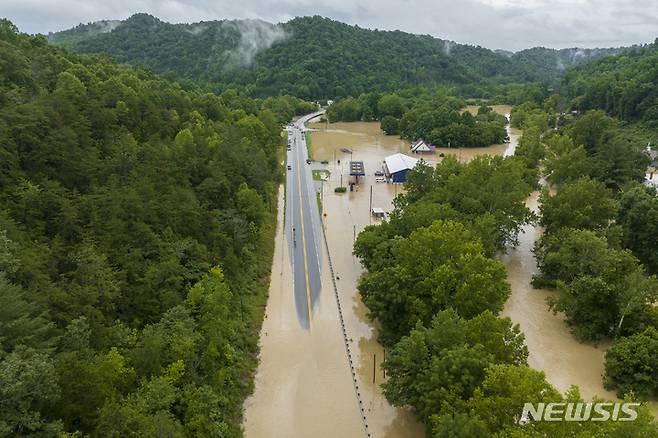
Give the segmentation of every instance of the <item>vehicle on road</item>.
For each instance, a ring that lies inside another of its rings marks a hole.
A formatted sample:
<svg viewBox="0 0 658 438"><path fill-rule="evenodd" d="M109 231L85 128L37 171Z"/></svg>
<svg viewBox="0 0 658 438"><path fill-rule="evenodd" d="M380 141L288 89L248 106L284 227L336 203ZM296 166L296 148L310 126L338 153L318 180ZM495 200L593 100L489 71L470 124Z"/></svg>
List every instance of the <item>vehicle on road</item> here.
<svg viewBox="0 0 658 438"><path fill-rule="evenodd" d="M385 183L387 181L385 177L378 177L374 180L378 183Z"/></svg>
<svg viewBox="0 0 658 438"><path fill-rule="evenodd" d="M374 176L378 177L382 177L384 176L384 172L380 170L378 170L374 172Z"/></svg>
<svg viewBox="0 0 658 438"><path fill-rule="evenodd" d="M292 170L292 166L290 165L288 165L287 168L287 170Z"/></svg>

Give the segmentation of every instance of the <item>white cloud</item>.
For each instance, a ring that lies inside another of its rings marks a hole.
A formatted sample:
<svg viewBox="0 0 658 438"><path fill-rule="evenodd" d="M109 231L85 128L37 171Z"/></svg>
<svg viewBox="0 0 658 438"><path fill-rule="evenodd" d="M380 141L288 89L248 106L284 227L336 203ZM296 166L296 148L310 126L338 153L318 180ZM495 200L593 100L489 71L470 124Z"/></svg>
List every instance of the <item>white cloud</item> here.
<svg viewBox="0 0 658 438"><path fill-rule="evenodd" d="M626 45L653 41L658 35L658 2L651 0L498 0L255 0L112 0L0 0L0 14L15 22L24 31L34 33L66 29L79 23L107 19L123 19L137 12L148 12L168 22L191 22L229 18L256 18L273 22L285 21L299 15L322 15L364 27L384 29L398 29L415 33L430 34L440 38L489 47L516 50L539 45L550 47L586 47Z"/></svg>

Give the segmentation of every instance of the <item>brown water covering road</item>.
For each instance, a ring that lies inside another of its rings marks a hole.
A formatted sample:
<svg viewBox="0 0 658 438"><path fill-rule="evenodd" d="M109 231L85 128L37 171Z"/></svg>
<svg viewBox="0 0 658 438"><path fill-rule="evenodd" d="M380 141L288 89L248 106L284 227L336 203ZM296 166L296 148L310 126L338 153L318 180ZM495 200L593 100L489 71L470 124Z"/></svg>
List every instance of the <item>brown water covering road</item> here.
<svg viewBox="0 0 658 438"><path fill-rule="evenodd" d="M256 377L256 393L245 402L245 433L247 437L359 437L364 433L345 352L326 256L322 258L322 289L319 305L314 308L312 331L302 330L297 320L291 287L290 266L280 218L267 314L261 335L261 362ZM376 331L368 317L355 287L363 269L352 253L353 239L364 227L374 222L368 211L371 186L374 206L391 212L393 199L402 186L374 182L373 172L380 169L385 156L398 152L408 152L409 142L381 133L378 123L350 123L313 123L312 146L314 160L329 160L326 168L331 172L330 179L317 187L323 191L324 222L342 304L345 324L358 376L357 380L372 436L390 438L423 437L424 429L411 412L390 406L382 394L380 386L384 378L380 365L386 353L376 340ZM526 337L530 365L545 372L549 381L562 392L573 384L579 385L583 397L599 396L614 398L602 385L604 347L581 344L571 335L561 316L550 313L545 299L551 292L531 288L530 281L536 266L531 250L542 230L528 225L519 237L520 245L501 258L507 269L512 294L502 313L519 324ZM455 155L464 161L481 154L509 155L517 147L520 131L508 129L511 143L487 148L465 149L439 149L436 155L425 156L428 161L437 160L439 152ZM364 161L366 175L354 193L337 194L332 190L340 185L347 185L350 154L342 153L341 148L351 149L353 160ZM527 201L529 208L536 209L538 193L534 193ZM495 106L495 111L509 115L511 106ZM284 212L281 199L279 211Z"/></svg>
<svg viewBox="0 0 658 438"><path fill-rule="evenodd" d="M333 293L329 287L322 287L319 302L313 309L313 326L310 331L301 326L297 316L292 285L292 273L287 244L283 231L283 187L279 195L279 214L270 288L266 314L260 337L260 362L255 379L255 392L245 403L244 436L256 438L284 437L288 438L303 437L359 437L365 435L346 358L344 345L341 337L338 314ZM325 258L325 264L322 268L322 285L331 285Z"/></svg>

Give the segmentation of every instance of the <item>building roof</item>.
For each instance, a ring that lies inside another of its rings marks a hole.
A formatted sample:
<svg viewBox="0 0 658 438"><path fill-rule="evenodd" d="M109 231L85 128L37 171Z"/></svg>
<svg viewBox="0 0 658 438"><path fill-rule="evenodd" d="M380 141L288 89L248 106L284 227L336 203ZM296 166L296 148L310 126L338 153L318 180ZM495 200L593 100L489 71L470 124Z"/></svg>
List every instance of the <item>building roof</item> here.
<svg viewBox="0 0 658 438"><path fill-rule="evenodd" d="M645 186L649 187L653 187L657 189L658 189L658 177L652 179L651 180L649 176L647 176L644 181Z"/></svg>
<svg viewBox="0 0 658 438"><path fill-rule="evenodd" d="M651 161L650 166L657 167L658 163L658 151L649 149L645 149L645 153Z"/></svg>
<svg viewBox="0 0 658 438"><path fill-rule="evenodd" d="M391 174L399 172L399 171L412 169L420 161L416 159L400 153L395 154L385 158L385 163L388 170Z"/></svg>
<svg viewBox="0 0 658 438"><path fill-rule="evenodd" d="M411 151L414 152L432 152L436 149L435 146L430 144L426 142L422 139L419 139L412 143L411 147Z"/></svg>

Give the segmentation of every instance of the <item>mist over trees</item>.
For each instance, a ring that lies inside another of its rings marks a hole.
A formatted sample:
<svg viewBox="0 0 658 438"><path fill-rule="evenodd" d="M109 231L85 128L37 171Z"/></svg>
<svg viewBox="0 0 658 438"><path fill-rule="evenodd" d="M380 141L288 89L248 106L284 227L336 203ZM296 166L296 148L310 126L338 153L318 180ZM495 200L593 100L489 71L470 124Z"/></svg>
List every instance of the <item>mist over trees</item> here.
<svg viewBox="0 0 658 438"><path fill-rule="evenodd" d="M189 24L168 24L146 14L137 14L121 22L92 23L49 35L51 41L84 53L105 53L117 61L146 66L169 76L207 84L217 90L227 86L241 86L254 96L263 97L282 94L288 94L307 99L334 99L374 92L395 92L405 88L455 85L463 94L485 96L492 85L499 84L542 82L555 83L562 77L565 68L619 51L615 49L583 52L583 56L575 57L568 50L532 49L512 56L485 48L455 43L424 35L415 35L399 31L370 30L321 17L297 17L285 23L276 25L256 20L233 20L211 21Z"/></svg>

